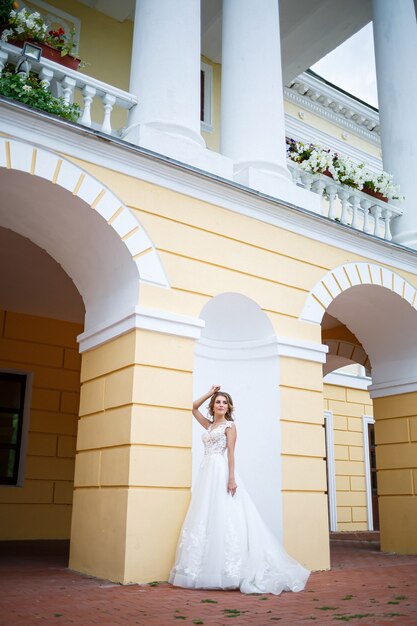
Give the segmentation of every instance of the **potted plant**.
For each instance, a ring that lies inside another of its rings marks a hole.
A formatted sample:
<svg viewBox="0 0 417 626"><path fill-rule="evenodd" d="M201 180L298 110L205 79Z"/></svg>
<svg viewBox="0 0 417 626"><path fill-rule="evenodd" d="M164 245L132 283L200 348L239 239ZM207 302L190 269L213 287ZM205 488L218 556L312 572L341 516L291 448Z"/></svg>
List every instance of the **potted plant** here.
<svg viewBox="0 0 417 626"><path fill-rule="evenodd" d="M1 37L2 41L9 42L22 48L24 41L30 41L35 43L41 47L43 56L72 69L78 69L81 60L71 54L74 47L75 39L75 31L71 30L67 35L62 27L58 31L51 30L49 26L38 12L31 12L25 8L19 11L12 9L9 13L7 26L3 31Z"/></svg>

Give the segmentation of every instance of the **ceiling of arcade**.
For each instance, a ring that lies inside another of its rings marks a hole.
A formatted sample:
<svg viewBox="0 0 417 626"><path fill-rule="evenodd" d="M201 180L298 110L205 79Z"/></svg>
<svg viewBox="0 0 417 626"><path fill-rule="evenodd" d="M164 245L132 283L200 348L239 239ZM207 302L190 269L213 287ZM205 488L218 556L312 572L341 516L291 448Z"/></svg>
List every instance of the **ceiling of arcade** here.
<svg viewBox="0 0 417 626"><path fill-rule="evenodd" d="M83 323L84 317L84 305L82 299L73 282L58 263L44 250L33 243L28 239L8 229L0 227L0 309L73 322Z"/></svg>
<svg viewBox="0 0 417 626"><path fill-rule="evenodd" d="M283 74L285 82L295 77L331 51L368 23L372 18L372 0L299 0L280 0L280 21ZM201 0L201 40L202 54L217 63L221 63L222 13L222 0ZM135 0L120 0L113 2L106 0L78 0L86 5L121 21L134 18Z"/></svg>

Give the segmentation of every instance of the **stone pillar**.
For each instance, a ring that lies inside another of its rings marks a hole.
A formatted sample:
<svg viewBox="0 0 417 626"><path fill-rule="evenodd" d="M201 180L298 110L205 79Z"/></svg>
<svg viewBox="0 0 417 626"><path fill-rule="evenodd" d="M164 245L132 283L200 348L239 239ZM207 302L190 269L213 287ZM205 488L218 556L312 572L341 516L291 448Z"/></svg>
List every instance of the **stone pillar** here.
<svg viewBox="0 0 417 626"><path fill-rule="evenodd" d="M189 504L191 476L191 431L192 375L195 339L199 333L201 324L178 321L179 316L164 321L153 317L152 324L161 329L157 332L139 328L84 353L82 357L80 416L78 431L74 498L71 535L70 568L121 583L145 583L154 580L166 580L173 563L178 535ZM173 326L183 326L176 335L170 334Z"/></svg>
<svg viewBox="0 0 417 626"><path fill-rule="evenodd" d="M415 9L413 0L403 0L396 2L389 0L373 0L373 23L382 148L384 169L394 175L394 182L401 186L401 193L407 197L403 205L404 215L393 222L394 241L417 249L417 214L415 210L417 195L417 179L415 175L415 169L417 161L417 124L415 116L417 89L417 26Z"/></svg>
<svg viewBox="0 0 417 626"><path fill-rule="evenodd" d="M124 139L151 150L227 177L228 173L224 168L226 160L205 150L205 143L200 132L200 0L136 0L130 83L130 92L138 97L139 103L130 113L127 127L122 135Z"/></svg>
<svg viewBox="0 0 417 626"><path fill-rule="evenodd" d="M374 398L376 456L377 466L378 498L381 540L381 550L385 552L394 552L402 554L417 554L417 391L403 394Z"/></svg>
<svg viewBox="0 0 417 626"><path fill-rule="evenodd" d="M326 478L324 412L322 365L319 358L324 358L324 353L317 353L317 362L291 357L280 356L280 395L281 399L280 418L282 437L282 490L283 512L283 539L286 550L296 559L310 569L319 570L330 568L328 511ZM293 351L289 347L281 344L279 348L282 352Z"/></svg>
<svg viewBox="0 0 417 626"><path fill-rule="evenodd" d="M294 186L286 164L285 132L278 0L263 0L260 5L252 0L223 0L222 54L221 109L221 153L234 160L234 180L244 185L311 209L314 195ZM310 205L305 203L309 197Z"/></svg>

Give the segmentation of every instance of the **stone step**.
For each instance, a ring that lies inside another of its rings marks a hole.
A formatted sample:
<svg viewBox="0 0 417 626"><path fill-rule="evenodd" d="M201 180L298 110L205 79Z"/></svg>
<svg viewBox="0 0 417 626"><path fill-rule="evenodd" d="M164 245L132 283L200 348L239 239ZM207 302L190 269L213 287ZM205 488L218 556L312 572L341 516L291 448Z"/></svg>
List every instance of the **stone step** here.
<svg viewBox="0 0 417 626"><path fill-rule="evenodd" d="M380 531L344 531L342 532L330 532L330 541L346 541L365 542L380 543Z"/></svg>

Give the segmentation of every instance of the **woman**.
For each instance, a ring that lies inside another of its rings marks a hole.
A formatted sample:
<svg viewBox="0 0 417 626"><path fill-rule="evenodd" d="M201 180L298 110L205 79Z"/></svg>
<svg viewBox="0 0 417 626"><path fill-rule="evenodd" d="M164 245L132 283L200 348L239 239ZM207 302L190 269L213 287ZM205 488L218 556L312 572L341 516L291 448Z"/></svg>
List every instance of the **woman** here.
<svg viewBox="0 0 417 626"><path fill-rule="evenodd" d="M234 451L236 440L236 429L233 419L233 402L229 394L220 391L220 386L213 386L209 391L193 403L193 415L206 431L202 436L205 453L188 512L183 525L178 545L175 564L171 571L169 582L177 586L192 588L221 589L239 589L244 593L269 593L278 594L285 590L300 591L305 587L309 572L289 556L261 519L256 508L235 471ZM212 421L203 416L198 407L210 398L208 413ZM254 449L254 455L263 453Z"/></svg>

